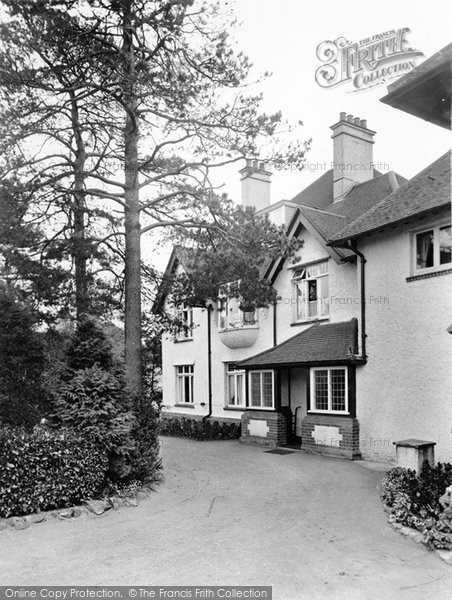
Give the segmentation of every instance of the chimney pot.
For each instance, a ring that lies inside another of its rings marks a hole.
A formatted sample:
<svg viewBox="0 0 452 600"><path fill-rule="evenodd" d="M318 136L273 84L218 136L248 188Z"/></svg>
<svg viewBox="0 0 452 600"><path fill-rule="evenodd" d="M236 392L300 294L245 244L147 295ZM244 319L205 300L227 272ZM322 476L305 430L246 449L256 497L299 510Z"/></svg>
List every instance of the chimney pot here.
<svg viewBox="0 0 452 600"><path fill-rule="evenodd" d="M259 160L255 159L253 161L253 167L254 169L258 169L258 161Z"/></svg>
<svg viewBox="0 0 452 600"><path fill-rule="evenodd" d="M353 122L353 116L354 115L351 114L347 115L347 122Z"/></svg>
<svg viewBox="0 0 452 600"><path fill-rule="evenodd" d="M360 125L362 126L360 127L367 128L367 120L365 119L361 119Z"/></svg>
<svg viewBox="0 0 452 600"><path fill-rule="evenodd" d="M346 119L346 112L340 112L339 120L341 121L345 121Z"/></svg>
<svg viewBox="0 0 452 600"><path fill-rule="evenodd" d="M353 123L357 125L360 125L360 121L361 121L359 117L355 117L353 120Z"/></svg>

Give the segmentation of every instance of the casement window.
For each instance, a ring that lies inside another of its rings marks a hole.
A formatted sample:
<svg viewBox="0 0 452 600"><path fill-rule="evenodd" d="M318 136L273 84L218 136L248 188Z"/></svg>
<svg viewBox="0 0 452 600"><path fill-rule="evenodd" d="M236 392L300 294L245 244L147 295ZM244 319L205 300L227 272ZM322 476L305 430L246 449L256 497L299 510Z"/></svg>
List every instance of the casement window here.
<svg viewBox="0 0 452 600"><path fill-rule="evenodd" d="M253 408L270 409L274 409L274 372L271 370L262 370L260 371L250 371L249 376L249 407Z"/></svg>
<svg viewBox="0 0 452 600"><path fill-rule="evenodd" d="M311 411L319 412L340 413L348 414L348 394L347 371L347 367L333 367L325 368L312 368L310 371L310 399Z"/></svg>
<svg viewBox="0 0 452 600"><path fill-rule="evenodd" d="M328 261L324 261L296 268L293 272L292 281L295 302L294 303L294 321L301 321L328 317L329 313L329 288Z"/></svg>
<svg viewBox="0 0 452 600"><path fill-rule="evenodd" d="M194 369L193 365L176 366L176 398L177 404L193 404L194 402L193 388L194 376Z"/></svg>
<svg viewBox="0 0 452 600"><path fill-rule="evenodd" d="M179 304L176 308L176 312L175 316L178 324L178 327L174 338L178 341L193 340L193 307L188 307L183 304Z"/></svg>
<svg viewBox="0 0 452 600"><path fill-rule="evenodd" d="M233 408L238 408L242 407L245 408L245 371L234 368L236 366L230 363L227 367L227 371L226 375L227 379L227 389L226 406Z"/></svg>
<svg viewBox="0 0 452 600"><path fill-rule="evenodd" d="M218 328L221 330L247 327L257 325L257 311L244 312L239 307L240 302L239 298L233 297L223 296L219 297L218 310Z"/></svg>
<svg viewBox="0 0 452 600"><path fill-rule="evenodd" d="M431 227L427 230L414 234L415 266L415 271L420 271L437 268L446 265L451 265L452 259L451 225L447 225Z"/></svg>

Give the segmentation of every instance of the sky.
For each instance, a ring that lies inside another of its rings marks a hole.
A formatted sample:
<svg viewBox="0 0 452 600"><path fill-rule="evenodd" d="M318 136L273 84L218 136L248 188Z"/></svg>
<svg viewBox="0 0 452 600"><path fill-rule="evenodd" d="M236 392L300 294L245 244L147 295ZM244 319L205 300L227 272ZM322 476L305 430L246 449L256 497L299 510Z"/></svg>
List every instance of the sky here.
<svg viewBox="0 0 452 600"><path fill-rule="evenodd" d="M291 198L323 173L314 165L332 161L332 143L330 126L337 122L341 111L366 119L368 127L376 132L374 150L374 162L382 165L381 171L394 170L409 179L449 149L451 132L384 104L379 100L388 92L385 84L358 92L350 82L330 88L323 88L315 81L315 72L322 64L316 55L317 46L325 41L343 37L353 43L390 30L409 28L406 38L410 46L424 54L416 59L417 65L451 42L452 1L448 0L342 0L338 2L328 2L324 0L222 0L239 20L239 26L231 32L239 47L251 60L255 77L269 70L273 75L258 87L264 94L263 108L267 112L281 111L290 121L303 121L302 139L312 138L311 149L307 155L308 168L301 172L279 171L272 175L271 202ZM215 178L215 183L223 186L233 200L240 201L239 166L235 165L224 169Z"/></svg>

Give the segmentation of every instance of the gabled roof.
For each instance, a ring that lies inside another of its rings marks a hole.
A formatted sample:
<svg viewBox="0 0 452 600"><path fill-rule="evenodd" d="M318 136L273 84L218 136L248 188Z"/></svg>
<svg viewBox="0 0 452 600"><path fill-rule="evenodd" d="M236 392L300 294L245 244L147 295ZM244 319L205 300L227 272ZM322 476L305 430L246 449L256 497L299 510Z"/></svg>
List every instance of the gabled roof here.
<svg viewBox="0 0 452 600"><path fill-rule="evenodd" d="M303 200L311 203L312 205L299 204L298 211L295 215L294 222L298 219L306 228L312 232L328 251L327 243L332 237L349 223L367 211L400 186L406 179L392 171L384 174L374 171L374 177L367 181L352 186L341 201L333 203L333 182L332 177L325 177L329 172L318 179L305 190L292 199L291 204ZM347 259L355 255L350 250L336 248L336 255L329 253L338 261ZM314 206L316 190L319 194L319 204L323 204L329 196L329 203L322 208ZM330 192L327 196L327 188ZM274 269L274 273L280 272ZM295 229L295 234L299 233ZM307 190L308 194L304 195Z"/></svg>
<svg viewBox="0 0 452 600"><path fill-rule="evenodd" d="M190 260L194 251L179 245L175 245L173 249L163 276L154 302L152 308L152 313L158 313L162 310L168 294L170 290L174 275L175 275L180 264L187 273L190 269Z"/></svg>
<svg viewBox="0 0 452 600"><path fill-rule="evenodd" d="M269 368L298 365L327 364L338 363L343 364L357 361L357 318L349 321L314 325L269 350L259 353L237 364L242 369L262 368Z"/></svg>
<svg viewBox="0 0 452 600"><path fill-rule="evenodd" d="M331 237L332 245L343 243L347 240L355 238L368 233L374 232L387 226L396 224L432 211L450 204L451 196L451 174L450 161L451 155L449 151L410 180L394 191L369 210Z"/></svg>

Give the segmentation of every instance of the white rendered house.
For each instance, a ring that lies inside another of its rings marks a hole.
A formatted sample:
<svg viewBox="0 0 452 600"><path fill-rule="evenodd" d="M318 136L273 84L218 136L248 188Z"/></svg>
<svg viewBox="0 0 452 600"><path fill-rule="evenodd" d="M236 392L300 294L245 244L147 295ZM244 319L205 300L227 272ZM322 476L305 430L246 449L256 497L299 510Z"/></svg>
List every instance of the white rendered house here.
<svg viewBox="0 0 452 600"><path fill-rule="evenodd" d="M349 458L394 461L396 440L418 438L435 442L437 460L452 461L452 337L448 331L452 320L452 266L450 192L450 153L444 155L409 181L393 172L377 173L372 162L373 132L364 120L342 113L333 127L333 167L291 200L270 204L270 175L264 164L255 160L242 169L242 201L268 213L273 222L285 224L289 233L304 241L297 264L281 261L269 265L266 275L277 290L277 303L253 314L240 312L236 299L226 297L214 298L207 308L187 309L179 316L187 325L177 337L163 336L163 400L165 416L242 422L242 441L273 446L296 443L306 450ZM170 273L184 268L183 250L175 248L167 268Z"/></svg>

